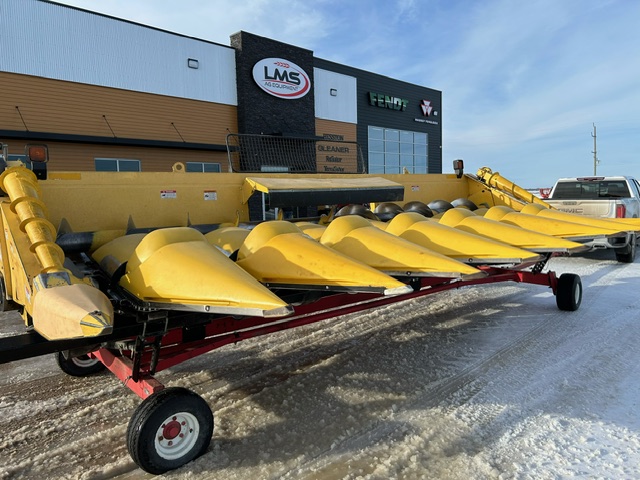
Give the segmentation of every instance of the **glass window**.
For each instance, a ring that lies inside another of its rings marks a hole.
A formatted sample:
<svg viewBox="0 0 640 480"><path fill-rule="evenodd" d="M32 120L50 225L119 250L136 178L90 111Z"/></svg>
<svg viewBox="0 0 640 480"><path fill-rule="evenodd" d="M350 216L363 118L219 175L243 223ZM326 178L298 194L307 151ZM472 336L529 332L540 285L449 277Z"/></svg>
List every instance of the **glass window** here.
<svg viewBox="0 0 640 480"><path fill-rule="evenodd" d="M397 130L385 129L385 140L388 141L393 141L398 142L399 140L399 136L400 132Z"/></svg>
<svg viewBox="0 0 640 480"><path fill-rule="evenodd" d="M424 145L428 144L427 139L427 134L425 133L418 132L414 132L414 142L412 143Z"/></svg>
<svg viewBox="0 0 640 480"><path fill-rule="evenodd" d="M386 152L393 153L398 153L399 151L399 145L401 145L397 142L386 141L388 142L385 142L385 147L384 151Z"/></svg>
<svg viewBox="0 0 640 480"><path fill-rule="evenodd" d="M384 151L384 141L382 140L373 139L369 139L369 151L382 152Z"/></svg>
<svg viewBox="0 0 640 480"><path fill-rule="evenodd" d="M401 155L400 158L400 166L402 167L413 168L414 164L414 159L413 155Z"/></svg>
<svg viewBox="0 0 640 480"><path fill-rule="evenodd" d="M414 154L417 155L421 155L426 156L427 154L427 146L423 144L414 144Z"/></svg>
<svg viewBox="0 0 640 480"><path fill-rule="evenodd" d="M373 173L401 173L406 170L412 173L427 173L427 156L428 135L423 132L416 132L368 126L368 153L369 165L368 172Z"/></svg>
<svg viewBox="0 0 640 480"><path fill-rule="evenodd" d="M369 163L373 165L379 165L383 166L384 164L384 160L385 156L384 153L370 152L369 155Z"/></svg>
<svg viewBox="0 0 640 480"><path fill-rule="evenodd" d="M105 159L99 159L95 158L95 167L96 171L118 171L118 167L117 160Z"/></svg>
<svg viewBox="0 0 640 480"><path fill-rule="evenodd" d="M96 171L118 171L137 172L141 171L140 161L138 160L125 159L107 158L94 158Z"/></svg>
<svg viewBox="0 0 640 480"><path fill-rule="evenodd" d="M205 162L186 162L186 172L199 172L214 173L221 172L221 167L219 163Z"/></svg>
<svg viewBox="0 0 640 480"><path fill-rule="evenodd" d="M118 163L118 167L119 171L134 172L139 172L140 170L140 162L136 160L119 160Z"/></svg>
<svg viewBox="0 0 640 480"><path fill-rule="evenodd" d="M403 154L407 154L412 155L414 152L414 145L410 143L400 143L400 153Z"/></svg>
<svg viewBox="0 0 640 480"><path fill-rule="evenodd" d="M384 138L384 129L376 127L369 127L368 137L370 140L373 139L378 139L383 140Z"/></svg>
<svg viewBox="0 0 640 480"><path fill-rule="evenodd" d="M400 142L405 143L413 144L414 142L414 132L402 131L400 133Z"/></svg>
<svg viewBox="0 0 640 480"><path fill-rule="evenodd" d="M396 153L397 154L385 154L385 165L387 166L391 166L396 167L394 166L399 166L399 161L400 155Z"/></svg>

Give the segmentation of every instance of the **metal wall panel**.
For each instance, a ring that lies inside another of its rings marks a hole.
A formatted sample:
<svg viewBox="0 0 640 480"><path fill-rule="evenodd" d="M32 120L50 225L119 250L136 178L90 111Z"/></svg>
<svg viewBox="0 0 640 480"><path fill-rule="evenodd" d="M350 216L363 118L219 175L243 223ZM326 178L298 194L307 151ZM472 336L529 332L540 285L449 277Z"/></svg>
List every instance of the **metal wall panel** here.
<svg viewBox="0 0 640 480"><path fill-rule="evenodd" d="M0 5L0 71L10 72L68 81L233 105L237 105L234 49L220 45L159 30L62 5L36 0L1 0ZM198 62L198 69L189 68L187 62L190 57Z"/></svg>
<svg viewBox="0 0 640 480"><path fill-rule="evenodd" d="M372 126L416 132L425 132L428 136L428 173L442 173L442 92L437 90L405 82L381 75L328 61L315 57L314 62L317 67L357 78L357 90L356 97L358 113L357 140L361 146L365 162L368 163L368 127ZM394 96L408 100L408 106L403 111L370 105L369 92ZM427 120L423 115L420 105L425 100L429 101L434 111L434 115Z"/></svg>
<svg viewBox="0 0 640 480"><path fill-rule="evenodd" d="M316 117L321 119L352 123L357 123L357 79L354 77L318 68L314 68L314 79L315 113Z"/></svg>

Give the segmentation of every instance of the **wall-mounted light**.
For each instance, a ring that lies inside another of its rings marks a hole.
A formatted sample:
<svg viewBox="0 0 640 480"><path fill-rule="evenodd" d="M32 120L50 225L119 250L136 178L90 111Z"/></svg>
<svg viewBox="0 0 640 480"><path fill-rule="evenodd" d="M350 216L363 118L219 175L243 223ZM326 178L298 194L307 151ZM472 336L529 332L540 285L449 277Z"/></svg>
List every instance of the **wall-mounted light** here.
<svg viewBox="0 0 640 480"><path fill-rule="evenodd" d="M197 59L189 58L188 59L188 67L194 69L198 69L199 67L199 62Z"/></svg>
<svg viewBox="0 0 640 480"><path fill-rule="evenodd" d="M330 95L333 96L337 96L337 89L331 88L330 91Z"/></svg>

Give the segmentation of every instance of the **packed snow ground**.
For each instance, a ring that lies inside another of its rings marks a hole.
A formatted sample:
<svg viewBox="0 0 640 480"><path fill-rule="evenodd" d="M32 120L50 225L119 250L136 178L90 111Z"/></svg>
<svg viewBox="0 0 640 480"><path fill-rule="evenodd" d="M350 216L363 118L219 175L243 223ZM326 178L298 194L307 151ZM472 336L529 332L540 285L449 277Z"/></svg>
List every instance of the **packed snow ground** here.
<svg viewBox="0 0 640 480"><path fill-rule="evenodd" d="M424 297L371 312L351 315L225 347L157 375L168 386L187 386L203 396L214 409L216 424L210 449L203 457L163 477L179 479L388 479L463 479L640 478L640 262L619 265L609 251L586 257L551 259L549 269L580 274L584 285L584 300L578 312L560 312L549 289L540 286L508 283L469 287ZM0 366L0 478L130 479L154 477L139 470L128 456L124 440L127 423L139 400L108 373L81 379L61 374L50 355ZM1 314L0 336L21 331L20 319L14 314Z"/></svg>

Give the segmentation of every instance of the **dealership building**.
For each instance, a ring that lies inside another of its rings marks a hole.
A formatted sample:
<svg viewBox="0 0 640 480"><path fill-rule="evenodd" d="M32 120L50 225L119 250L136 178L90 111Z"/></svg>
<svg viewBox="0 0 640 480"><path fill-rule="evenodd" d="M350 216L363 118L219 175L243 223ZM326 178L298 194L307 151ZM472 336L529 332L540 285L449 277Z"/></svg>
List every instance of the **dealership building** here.
<svg viewBox="0 0 640 480"><path fill-rule="evenodd" d="M315 57L312 51L241 31L231 36L229 47L45 0L1 0L0 11L0 143L9 144L9 154L20 156L26 143L46 143L49 147L49 170L112 171L170 171L177 168L192 172L220 172L421 173L442 173L441 92Z"/></svg>

